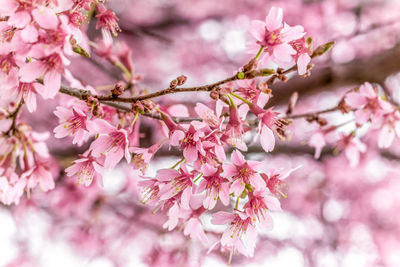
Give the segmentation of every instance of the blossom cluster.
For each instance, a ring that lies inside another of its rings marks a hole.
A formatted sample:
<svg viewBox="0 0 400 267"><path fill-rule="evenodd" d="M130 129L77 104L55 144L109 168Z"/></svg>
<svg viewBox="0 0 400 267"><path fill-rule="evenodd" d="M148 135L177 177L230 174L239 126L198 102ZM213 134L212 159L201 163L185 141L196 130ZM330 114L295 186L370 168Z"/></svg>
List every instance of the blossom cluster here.
<svg viewBox="0 0 400 267"><path fill-rule="evenodd" d="M0 126L2 133L0 140L0 201L5 204L18 203L22 195L39 185L44 192L53 189L59 171L44 142L49 133L39 134L21 120L19 113L25 107L30 114L39 109L36 103L38 95L45 99L54 99L60 92L70 96L63 96L54 113L59 123L53 130L55 139L70 137L72 143L84 151L63 171L88 188L95 180L101 187L103 172L114 169L124 161L135 174L141 192L142 202L166 213L168 218L162 226L167 230L182 229L183 233L211 250L218 246L232 255L237 252L249 257L253 256L259 229L266 232L272 228L271 212L281 210L280 198L287 198L285 179L300 166L287 170L263 167L265 162L247 159L243 154L253 145L260 146L267 153L273 151L279 139L286 140L289 135L287 128L293 119L289 111L285 114L268 105L273 91L269 88L275 80L287 81L287 73L294 71L304 77L310 75L311 59L326 52L332 44L327 44L313 50L311 38L307 38L303 26L291 26L284 22L282 9L273 7L264 21L253 21L249 30L254 39L247 46L253 57L230 78L207 86L188 88L183 87L187 78L182 75L171 81L167 89L148 94L140 83L142 77L134 72L131 48L112 39L120 31L115 14L98 1L59 1L55 2L2 0L0 9L2 45L0 49L0 80L1 102L4 108L0 109ZM380 129L378 144L382 149L391 146L396 133L400 138L400 114L396 106L379 94L377 87L367 83L346 95L336 109L345 113L354 112L357 128L370 121L374 129ZM102 28L102 39L91 43L97 55L122 71L122 80L101 89L82 84L68 69L69 57L76 54L89 57L85 47L87 37L80 26L94 14L97 20L96 28ZM171 105L154 102L153 97L185 91L209 91L212 102L208 104L196 103L192 109L181 104ZM335 138L332 142L340 150L344 150L351 166L358 165L360 154L366 152L366 146L353 131ZM320 128L310 136L309 145L316 148L315 157L319 159L323 147L328 143L328 135L335 132L340 126L330 125L320 117L311 115L306 118L317 122ZM178 152L181 158L173 167L160 169L154 177L148 176L148 169L157 153L168 149ZM142 147L140 141L144 134L140 126L150 123L162 136L148 147ZM211 223L225 225L225 232L219 233L217 243L209 240L216 235L207 229L204 218L211 214ZM62 86L62 82L68 82L70 87ZM288 105L294 109L294 100Z"/></svg>
<svg viewBox="0 0 400 267"><path fill-rule="evenodd" d="M309 140L309 145L315 148L315 158L319 158L323 147L329 144L335 146L337 150L344 151L345 155L349 161L351 167L356 167L360 161L361 153L367 152L367 146L360 139L361 135L356 132L368 125L370 132L378 131L377 144L379 148L389 148L392 144L396 136L400 138L400 115L397 103L390 100L381 87L367 82L348 92L339 104L337 108L344 114L352 112L354 118L344 124L336 125L332 125L326 124L326 121L319 122L320 128L312 134ZM350 122L354 122L355 126L353 131L349 133L340 132L339 128Z"/></svg>
<svg viewBox="0 0 400 267"><path fill-rule="evenodd" d="M4 0L0 3L0 37L1 41L0 50L0 98L2 107L0 111L0 127L2 131L0 156L1 160L0 176L1 182L0 198L4 204L17 203L25 190L29 196L29 191L39 185L43 191L53 189L57 166L48 151L44 141L50 133L39 133L32 130L30 126L22 122L18 113L24 104L30 113L37 111L37 97L40 96L44 99L50 99L56 96L61 86L62 77L67 79L72 76L67 68L70 63L67 57L73 56L74 52L82 55L87 52L81 46L84 35L80 28L81 24L86 20L90 10L97 8L98 26L105 30L115 32L117 27L115 14L111 11L106 9L103 4L94 4L94 1L30 1ZM84 138L84 132L79 132L80 138ZM57 111L62 114L62 109Z"/></svg>

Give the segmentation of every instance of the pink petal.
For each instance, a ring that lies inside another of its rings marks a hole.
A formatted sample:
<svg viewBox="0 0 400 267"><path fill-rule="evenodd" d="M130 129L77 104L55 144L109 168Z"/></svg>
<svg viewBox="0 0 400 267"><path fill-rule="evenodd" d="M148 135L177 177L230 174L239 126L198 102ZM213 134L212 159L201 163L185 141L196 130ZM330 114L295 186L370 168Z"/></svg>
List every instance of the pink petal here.
<svg viewBox="0 0 400 267"><path fill-rule="evenodd" d="M264 39L266 27L266 25L263 21L257 20L253 20L252 22L251 20L251 25L249 31L252 36L258 41L262 42Z"/></svg>
<svg viewBox="0 0 400 267"><path fill-rule="evenodd" d="M281 208L280 201L276 198L271 196L265 195L267 196L264 196L265 203L266 203L269 210L275 211L279 211L283 210Z"/></svg>
<svg viewBox="0 0 400 267"><path fill-rule="evenodd" d="M265 125L263 125L261 132L260 141L262 148L267 152L269 152L273 150L275 145L275 138L272 130Z"/></svg>
<svg viewBox="0 0 400 267"><path fill-rule="evenodd" d="M228 205L230 201L229 192L229 187L227 183L225 183L221 185L221 189L219 193L219 197L222 203L226 206Z"/></svg>
<svg viewBox="0 0 400 267"><path fill-rule="evenodd" d="M265 231L269 231L273 229L273 221L271 217L268 213L265 213L264 216L260 216L260 228Z"/></svg>
<svg viewBox="0 0 400 267"><path fill-rule="evenodd" d="M366 100L365 96L362 95L358 92L351 92L347 94L345 98L346 103L352 107L353 108L360 108L365 105L367 101Z"/></svg>
<svg viewBox="0 0 400 267"><path fill-rule="evenodd" d="M28 111L32 113L32 112L36 111L37 106L36 101L36 94L34 92L30 91L26 93L24 97L24 100L27 106L28 110Z"/></svg>
<svg viewBox="0 0 400 267"><path fill-rule="evenodd" d="M185 137L185 133L184 132L180 130L177 130L173 132L170 137L170 144L173 146L177 146L179 145L181 140Z"/></svg>
<svg viewBox="0 0 400 267"><path fill-rule="evenodd" d="M11 16L10 17L7 22L10 26L13 26L17 28L24 28L31 20L31 18L28 12L24 11L20 11L22 12L18 12Z"/></svg>
<svg viewBox="0 0 400 267"><path fill-rule="evenodd" d="M311 57L306 53L300 54L297 61L298 70L298 74L301 75L302 75L306 74L308 65L310 63L311 59Z"/></svg>
<svg viewBox="0 0 400 267"><path fill-rule="evenodd" d="M241 179L236 179L231 185L229 193L235 193L233 194L237 197L241 195L245 187L245 185Z"/></svg>
<svg viewBox="0 0 400 267"><path fill-rule="evenodd" d="M269 31L273 31L282 27L283 12L282 8L280 8L272 7L269 12L268 16L266 18L266 26Z"/></svg>
<svg viewBox="0 0 400 267"><path fill-rule="evenodd" d="M186 106L182 104L175 104L177 105L173 105L168 108L168 113L172 115L172 116L183 117L187 117L189 116L189 112Z"/></svg>
<svg viewBox="0 0 400 267"><path fill-rule="evenodd" d="M60 88L61 84L61 76L57 71L53 70L46 73L44 76L43 84L44 84L46 91L45 95L43 95L43 98L47 99L48 98L54 98L58 92Z"/></svg>
<svg viewBox="0 0 400 267"><path fill-rule="evenodd" d="M237 166L241 166L246 163L244 156L237 150L235 150L232 152L231 159L232 163Z"/></svg>
<svg viewBox="0 0 400 267"><path fill-rule="evenodd" d="M254 226L250 225L249 226L243 239L243 243L246 250L247 254L249 257L253 257L254 253L254 248L255 250L257 236L258 234Z"/></svg>
<svg viewBox="0 0 400 267"><path fill-rule="evenodd" d="M209 164L205 164L201 167L201 171L204 175L205 176L210 176L217 172L218 169Z"/></svg>
<svg viewBox="0 0 400 267"><path fill-rule="evenodd" d="M322 149L325 145L326 144L325 139L323 134L319 132L317 132L312 135L309 141L309 145L315 147L315 151L314 158L317 159L319 158L321 153Z"/></svg>
<svg viewBox="0 0 400 267"><path fill-rule="evenodd" d="M192 188L188 187L183 191L181 198L181 207L188 210L190 209L189 202L190 204L191 193L191 189Z"/></svg>
<svg viewBox="0 0 400 267"><path fill-rule="evenodd" d="M45 29L50 29L54 30L57 28L58 24L58 20L57 16L54 11L50 8L49 8L41 6L40 7L32 11L32 14L35 20L39 25L41 27Z"/></svg>
<svg viewBox="0 0 400 267"><path fill-rule="evenodd" d="M299 39L305 36L304 28L303 27L299 25L292 27L286 24L285 25L281 32L282 40L282 42L286 43L292 41Z"/></svg>
<svg viewBox="0 0 400 267"><path fill-rule="evenodd" d="M378 142L378 146L381 148L388 148L393 143L395 135L395 130L387 125L384 125L380 132L379 133Z"/></svg>
<svg viewBox="0 0 400 267"><path fill-rule="evenodd" d="M357 123L362 125L362 124L366 123L369 119L371 114L369 110L363 109L359 110L358 109L355 113L356 121Z"/></svg>
<svg viewBox="0 0 400 267"><path fill-rule="evenodd" d="M214 214L212 218L212 223L215 224L221 225L229 223L234 219L235 215L231 213L222 211L219 211Z"/></svg>
<svg viewBox="0 0 400 267"><path fill-rule="evenodd" d="M33 43L37 41L38 39L38 32L36 28L32 25L27 25L21 32L21 36L22 40L28 43Z"/></svg>
<svg viewBox="0 0 400 267"><path fill-rule="evenodd" d="M360 86L360 93L364 95L369 98L375 98L376 96L376 94L371 84L367 82L365 83L364 84Z"/></svg>
<svg viewBox="0 0 400 267"><path fill-rule="evenodd" d="M237 168L235 166L226 164L223 164L223 168L225 177L229 178L228 179L237 174Z"/></svg>
<svg viewBox="0 0 400 267"><path fill-rule="evenodd" d="M162 169L157 172L157 174L156 179L160 181L169 181L175 177L179 176L180 174L177 170L171 169Z"/></svg>
<svg viewBox="0 0 400 267"><path fill-rule="evenodd" d="M195 146L189 146L184 149L183 154L187 162L193 162L197 160L198 158L198 151Z"/></svg>
<svg viewBox="0 0 400 267"><path fill-rule="evenodd" d="M24 82L31 82L35 80L41 76L43 74L44 70L42 63L39 61L34 61L32 62L23 64L20 68L19 73L20 78L21 76L21 81Z"/></svg>
<svg viewBox="0 0 400 267"><path fill-rule="evenodd" d="M291 45L287 44L288 43L284 43L274 47L273 53L274 57L280 61L285 62L291 62L292 60L292 55L296 54L296 52Z"/></svg>
<svg viewBox="0 0 400 267"><path fill-rule="evenodd" d="M226 160L226 156L224 148L222 145L215 145L214 151L215 149L215 154L218 160L222 162L224 162Z"/></svg>

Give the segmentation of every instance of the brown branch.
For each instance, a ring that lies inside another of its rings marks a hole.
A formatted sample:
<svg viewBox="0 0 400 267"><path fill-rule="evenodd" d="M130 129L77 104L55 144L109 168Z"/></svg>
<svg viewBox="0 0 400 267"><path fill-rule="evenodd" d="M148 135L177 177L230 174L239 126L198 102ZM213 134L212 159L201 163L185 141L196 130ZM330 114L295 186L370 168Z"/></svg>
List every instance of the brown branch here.
<svg viewBox="0 0 400 267"><path fill-rule="evenodd" d="M318 116L318 115L332 112L340 110L341 109L337 106L330 108L327 109L314 112L305 113L301 114L297 114L289 115L282 118L284 119L291 119L306 118L312 116Z"/></svg>
<svg viewBox="0 0 400 267"><path fill-rule="evenodd" d="M370 57L362 59L357 59L345 64L337 64L320 68L313 69L311 78L306 79L299 77L292 78L286 83L282 83L274 85L274 97L270 100L269 104L275 106L287 102L293 92L297 91L301 96L309 95L318 91L330 91L342 86L360 84L366 81L373 83L377 83L382 84L389 75L400 71L400 60L396 60L400 58L400 44L397 45L391 49L383 51Z"/></svg>
<svg viewBox="0 0 400 267"><path fill-rule="evenodd" d="M121 97L116 98L111 96L98 96L97 98L101 101L111 101L128 103L132 103L138 101L149 99L169 94L177 93L182 92L186 92L207 91L211 91L221 85L238 79L237 75L235 73L235 75L225 79L208 85L193 87L167 88L156 92L143 95L134 97L127 98Z"/></svg>
<svg viewBox="0 0 400 267"><path fill-rule="evenodd" d="M13 135L12 134L16 129L16 122L18 115L19 112L24 103L24 101L22 98L21 100L18 104L17 108L15 109L13 113L9 114L7 117L9 120L10 118L12 119L12 123L8 131L4 133L5 135L9 136Z"/></svg>

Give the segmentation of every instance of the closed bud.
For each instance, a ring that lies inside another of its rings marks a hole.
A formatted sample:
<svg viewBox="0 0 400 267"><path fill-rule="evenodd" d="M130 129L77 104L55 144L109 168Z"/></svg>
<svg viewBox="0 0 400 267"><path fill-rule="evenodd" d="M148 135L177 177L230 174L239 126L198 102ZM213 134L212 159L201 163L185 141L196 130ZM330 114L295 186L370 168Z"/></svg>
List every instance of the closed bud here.
<svg viewBox="0 0 400 267"><path fill-rule="evenodd" d="M155 107L154 101L153 103L151 100L142 100L141 102L145 110L145 112L151 112Z"/></svg>
<svg viewBox="0 0 400 267"><path fill-rule="evenodd" d="M137 101L133 103L131 108L133 112L134 111L142 113L144 112L145 108L141 101Z"/></svg>
<svg viewBox="0 0 400 267"><path fill-rule="evenodd" d="M125 89L124 86L120 83L117 83L111 91L113 97L117 97L121 95L121 93L122 95Z"/></svg>
<svg viewBox="0 0 400 267"><path fill-rule="evenodd" d="M214 90L210 92L210 97L214 100L218 100L219 98L219 92Z"/></svg>
<svg viewBox="0 0 400 267"><path fill-rule="evenodd" d="M178 81L179 80L175 79L171 81L170 84L170 88L176 88L178 85Z"/></svg>
<svg viewBox="0 0 400 267"><path fill-rule="evenodd" d="M324 126L327 125L327 120L324 118L319 117L318 116L317 121L320 126Z"/></svg>
<svg viewBox="0 0 400 267"><path fill-rule="evenodd" d="M336 43L333 41L326 43L317 47L314 51L311 57L315 57L320 56L324 54L330 50L333 46Z"/></svg>
<svg viewBox="0 0 400 267"><path fill-rule="evenodd" d="M244 67L243 65L243 72L250 72L256 70L258 65L258 62L256 58L252 58Z"/></svg>
<svg viewBox="0 0 400 267"><path fill-rule="evenodd" d="M340 110L343 114L348 113L352 110L350 106L346 103L344 98L339 102L338 106Z"/></svg>
<svg viewBox="0 0 400 267"><path fill-rule="evenodd" d="M240 79L244 79L245 77L245 76L244 72L238 72L237 74L237 78Z"/></svg>
<svg viewBox="0 0 400 267"><path fill-rule="evenodd" d="M186 76L182 75L181 75L176 79L177 81L177 85L180 86L184 84L186 82L187 78Z"/></svg>

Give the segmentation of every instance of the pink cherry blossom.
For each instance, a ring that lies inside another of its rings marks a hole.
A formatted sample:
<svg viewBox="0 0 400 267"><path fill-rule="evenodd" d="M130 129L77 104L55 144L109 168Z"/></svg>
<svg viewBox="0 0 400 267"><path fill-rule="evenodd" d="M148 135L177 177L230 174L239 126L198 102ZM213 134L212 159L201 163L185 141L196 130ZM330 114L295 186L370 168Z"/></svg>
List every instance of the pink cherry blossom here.
<svg viewBox="0 0 400 267"><path fill-rule="evenodd" d="M247 146L244 141L243 138L244 132L245 134L245 129L246 123L241 119L240 115L241 115L237 107L235 106L230 106L229 109L229 121L226 127L226 129L224 134L221 139L234 147L235 147L242 150L247 150Z"/></svg>
<svg viewBox="0 0 400 267"><path fill-rule="evenodd" d="M22 81L28 83L32 82L39 78L43 76L44 91L42 95L45 98L54 98L60 88L61 82L61 74L63 71L63 67L62 56L58 53L54 53L50 55L42 57L38 60L33 60L32 62L23 64L20 68L19 73Z"/></svg>
<svg viewBox="0 0 400 267"><path fill-rule="evenodd" d="M257 82L254 80L238 80L236 83L238 87L236 90L238 94L251 102L256 105L262 108L266 105L269 100L270 97L271 96L263 92L258 88L257 87Z"/></svg>
<svg viewBox="0 0 400 267"><path fill-rule="evenodd" d="M83 110L79 109L78 107L70 109L63 107L59 106L54 113L60 120L60 125L54 129L55 137L58 138L63 138L67 136L73 136L73 144L77 144L80 146L86 141L87 141L90 135L87 125L91 122L87 120L87 116Z"/></svg>
<svg viewBox="0 0 400 267"><path fill-rule="evenodd" d="M174 131L171 136L171 140L170 144L174 146L180 145L180 148L183 149L183 154L185 158L188 162L192 162L198 160L198 153L203 154L205 153L203 147L201 138L205 136L204 129L207 125L203 123L197 122L192 122L187 131L179 130Z"/></svg>
<svg viewBox="0 0 400 267"><path fill-rule="evenodd" d="M221 211L214 214L212 221L213 224L228 224L228 228L224 232L220 242L222 246L228 247L231 251L231 257L233 253L237 251L242 254L249 257L253 256L256 244L257 232L252 217L246 212L235 210L233 214L231 213Z"/></svg>
<svg viewBox="0 0 400 267"><path fill-rule="evenodd" d="M380 131L379 130L378 141L378 146L381 148L387 148L391 146L393 142L396 135L400 138L400 113L397 109L396 111L386 114L383 117L383 124Z"/></svg>
<svg viewBox="0 0 400 267"><path fill-rule="evenodd" d="M307 45L306 40L304 37L290 42L290 44L296 51L296 55L294 55L295 60L297 65L299 75L303 75L307 73L307 68L308 66L311 61L311 50L308 44Z"/></svg>
<svg viewBox="0 0 400 267"><path fill-rule="evenodd" d="M277 60L280 62L292 62L292 56L296 54L296 50L289 44L289 42L302 38L305 34L302 26L298 26L292 27L286 24L283 25L283 10L280 8L272 7L265 21L265 22L258 20L252 21L250 32L260 46L264 47L265 55L263 61L266 62L270 60Z"/></svg>
<svg viewBox="0 0 400 267"><path fill-rule="evenodd" d="M102 180L101 172L102 174L102 168L101 166L93 157L89 156L83 156L79 159L75 160L73 165L65 169L65 171L70 178L72 176L77 177L78 181L78 185L83 184L88 187L92 182L95 178L97 180L99 184L102 184L101 178Z"/></svg>
<svg viewBox="0 0 400 267"><path fill-rule="evenodd" d="M260 137L260 141L261 145L266 152L269 152L273 150L275 146L275 139L272 127L277 127L282 128L284 125L282 120L279 120L277 116L279 113L272 111L272 108L265 110L256 105L252 105L250 109L259 119L258 134Z"/></svg>
<svg viewBox="0 0 400 267"><path fill-rule="evenodd" d="M178 171L174 169L163 169L158 171L156 178L165 184L160 188L159 196L161 201L170 199L175 196L179 194L180 201L181 205L184 209L189 209L189 204L192 193L193 184L194 172L189 172L183 163Z"/></svg>
<svg viewBox="0 0 400 267"><path fill-rule="evenodd" d="M223 167L224 173L227 178L231 178L233 182L230 188L230 193L234 193L235 196L240 196L243 191L247 185L252 185L255 189L259 189L265 186L265 183L261 177L258 172L261 166L261 162L253 161L246 161L243 155L237 150L232 152L231 157L232 165L228 164L224 164Z"/></svg>
<svg viewBox="0 0 400 267"><path fill-rule="evenodd" d="M131 160L131 155L129 151L128 134L125 129L117 129L104 120L99 119L93 122L100 136L91 144L90 149L92 153L92 156L97 157L105 156L104 167L108 169L114 168L124 156L128 164Z"/></svg>
<svg viewBox="0 0 400 267"><path fill-rule="evenodd" d="M386 101L381 99L378 95L376 86L375 88L369 83L367 82L361 85L358 92L351 92L346 95L346 101L351 107L356 109L355 114L357 123L363 124L369 120L372 114L374 120L379 120L383 114L387 113L392 111L392 106Z"/></svg>
<svg viewBox="0 0 400 267"><path fill-rule="evenodd" d="M266 183L266 185L270 192L278 198L287 198L287 192L288 186L287 184L284 180L293 172L302 167L302 165L300 165L295 167L284 172L274 169L270 169L265 172L260 174L263 179Z"/></svg>
<svg viewBox="0 0 400 267"><path fill-rule="evenodd" d="M350 163L350 166L353 168L357 166L360 160L360 153L365 153L368 147L352 134L348 135L342 134L341 139L338 144L338 148L345 151L344 152L345 154Z"/></svg>
<svg viewBox="0 0 400 267"><path fill-rule="evenodd" d="M26 179L27 183L27 189L29 190L34 188L38 185L40 185L40 188L45 192L54 189L55 185L53 176L50 169L52 166L51 167L52 162L48 160L44 159L36 159L35 166L30 169L22 174L22 179Z"/></svg>
<svg viewBox="0 0 400 267"><path fill-rule="evenodd" d="M262 189L249 194L249 201L245 204L244 209L253 217L253 221L258 220L260 227L266 231L272 230L272 219L268 213L268 210L275 211L280 211L281 209L279 200L274 197L267 194L268 190Z"/></svg>
<svg viewBox="0 0 400 267"><path fill-rule="evenodd" d="M203 205L205 209L210 209L210 210L214 208L219 198L224 205L229 205L229 187L228 180L220 175L220 170L211 166L206 164L202 167L203 179L199 185L198 192L206 191L206 196L203 201Z"/></svg>
<svg viewBox="0 0 400 267"><path fill-rule="evenodd" d="M155 154L161 147L163 142L160 143L157 143L148 148L131 147L130 146L129 151L135 153L135 154L132 159L132 165L134 169L138 169L142 171L142 173L144 173L150 162L153 158Z"/></svg>
<svg viewBox="0 0 400 267"><path fill-rule="evenodd" d="M113 11L107 9L103 4L100 3L96 5L96 6L98 14L97 13L96 17L98 20L96 26L96 28L100 28L100 27L109 31L115 36L117 35L117 31L121 31L120 30L118 23L117 24L118 19Z"/></svg>

